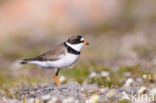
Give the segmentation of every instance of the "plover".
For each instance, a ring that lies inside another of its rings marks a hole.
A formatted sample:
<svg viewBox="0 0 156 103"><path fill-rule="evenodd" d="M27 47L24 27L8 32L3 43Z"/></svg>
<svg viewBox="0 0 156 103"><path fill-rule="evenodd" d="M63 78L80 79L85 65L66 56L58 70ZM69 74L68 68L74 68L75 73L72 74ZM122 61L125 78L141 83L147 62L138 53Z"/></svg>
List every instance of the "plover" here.
<svg viewBox="0 0 156 103"><path fill-rule="evenodd" d="M77 61L80 56L80 54L81 50L84 45L89 45L89 43L85 41L83 37L80 35L76 35L71 37L66 41L59 45L54 49L52 49L36 57L31 58L22 60L21 63L22 64L35 64L40 67L43 68L47 69L51 69L54 70L53 76L56 82L57 86L60 86L60 81L59 83L58 75L59 71L63 68L65 68L72 65Z"/></svg>

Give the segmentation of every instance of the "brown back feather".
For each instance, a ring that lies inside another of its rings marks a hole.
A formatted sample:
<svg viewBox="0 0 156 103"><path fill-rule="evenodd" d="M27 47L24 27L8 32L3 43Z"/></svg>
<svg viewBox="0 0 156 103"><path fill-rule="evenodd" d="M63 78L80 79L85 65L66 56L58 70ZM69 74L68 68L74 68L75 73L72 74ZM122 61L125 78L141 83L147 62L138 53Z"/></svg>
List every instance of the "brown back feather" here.
<svg viewBox="0 0 156 103"><path fill-rule="evenodd" d="M20 63L25 64L30 61L54 61L60 59L61 54L62 55L65 55L67 51L66 50L64 46L64 44L62 44L58 45L55 49L52 49L44 53L39 56L33 58L25 59Z"/></svg>

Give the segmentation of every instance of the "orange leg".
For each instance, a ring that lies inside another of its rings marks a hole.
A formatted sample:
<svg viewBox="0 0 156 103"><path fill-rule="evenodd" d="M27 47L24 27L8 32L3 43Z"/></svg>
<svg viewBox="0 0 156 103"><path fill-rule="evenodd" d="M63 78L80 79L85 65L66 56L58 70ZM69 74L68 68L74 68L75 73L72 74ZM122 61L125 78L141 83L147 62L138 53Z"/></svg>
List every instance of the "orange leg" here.
<svg viewBox="0 0 156 103"><path fill-rule="evenodd" d="M57 86L60 86L60 83L57 75L55 74L53 74L53 78L55 79Z"/></svg>

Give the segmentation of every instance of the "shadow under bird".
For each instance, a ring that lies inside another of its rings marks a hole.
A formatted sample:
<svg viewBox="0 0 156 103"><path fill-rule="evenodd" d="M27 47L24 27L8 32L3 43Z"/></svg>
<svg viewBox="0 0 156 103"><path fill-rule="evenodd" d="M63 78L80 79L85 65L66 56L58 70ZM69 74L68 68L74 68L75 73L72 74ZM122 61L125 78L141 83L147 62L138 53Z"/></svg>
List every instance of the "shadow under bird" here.
<svg viewBox="0 0 156 103"><path fill-rule="evenodd" d="M35 64L40 67L43 68L48 69L52 69L54 70L53 77L55 79L57 86L60 86L60 81L59 83L58 75L59 71L63 68L68 67L72 65L77 61L80 56L80 54L81 50L84 45L89 45L89 43L85 41L83 37L80 35L75 35L77 36L72 36L66 41L59 45L54 49L48 51L44 53L39 56L27 59L22 60L21 63L22 64Z"/></svg>

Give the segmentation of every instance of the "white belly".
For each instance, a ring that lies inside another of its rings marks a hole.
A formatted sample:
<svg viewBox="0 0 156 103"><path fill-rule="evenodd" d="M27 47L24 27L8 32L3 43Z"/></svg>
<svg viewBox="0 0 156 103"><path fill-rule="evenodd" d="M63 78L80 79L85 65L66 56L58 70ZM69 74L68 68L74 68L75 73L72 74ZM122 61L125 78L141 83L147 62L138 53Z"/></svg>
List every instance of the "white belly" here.
<svg viewBox="0 0 156 103"><path fill-rule="evenodd" d="M78 60L79 56L80 55L68 54L67 55L63 57L58 60L54 61L32 61L28 63L33 64L35 64L41 67L42 68L54 68L52 69L58 68L62 68L70 66L76 62Z"/></svg>

